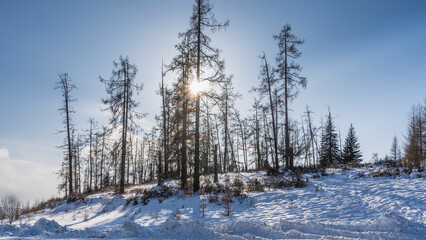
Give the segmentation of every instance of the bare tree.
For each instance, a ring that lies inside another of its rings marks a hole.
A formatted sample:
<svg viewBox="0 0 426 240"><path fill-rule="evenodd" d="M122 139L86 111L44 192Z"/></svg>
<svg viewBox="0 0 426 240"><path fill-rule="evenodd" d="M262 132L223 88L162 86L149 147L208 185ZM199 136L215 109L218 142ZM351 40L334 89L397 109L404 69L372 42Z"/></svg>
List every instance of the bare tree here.
<svg viewBox="0 0 426 240"><path fill-rule="evenodd" d="M257 91L261 97L267 94L269 103L268 108L270 112L272 123L273 147L273 154L275 161L274 163L277 170L279 168L278 155L278 133L277 129L276 110L276 105L273 100L273 94L274 90L273 86L275 83L274 70L270 66L266 58L265 53L260 57L262 62L261 64L260 77L261 81L258 87L253 88L253 91Z"/></svg>
<svg viewBox="0 0 426 240"><path fill-rule="evenodd" d="M72 125L71 114L75 112L73 110L69 104L76 101L76 99L72 98L71 94L70 94L72 90L76 88L74 84L71 83L71 79L68 75L68 73L59 73L59 79L56 83L55 89L60 89L63 97L62 106L59 110L63 118L63 123L65 126L65 130L61 132L66 132L67 136L66 137L65 143L62 147L67 147L68 165L68 171L69 169L68 178L68 182L69 186L68 189L70 196L73 192L73 188L72 157L73 157L72 150L72 145L71 137Z"/></svg>
<svg viewBox="0 0 426 240"><path fill-rule="evenodd" d="M11 194L6 194L1 200L0 204L1 214L0 218L3 219L7 218L10 225L15 220L17 220L20 214L21 208L21 203L17 197L15 195Z"/></svg>
<svg viewBox="0 0 426 240"><path fill-rule="evenodd" d="M196 0L193 9L193 13L190 19L190 29L185 32L180 34L180 37L187 38L191 49L194 49L196 64L196 79L197 83L201 82L202 67L206 67L212 70L213 74L212 76L207 76L203 77L203 81L217 81L222 78L222 74L224 66L224 62L219 59L219 49L213 48L211 45L211 38L206 34L206 30L210 30L212 32L223 29L229 25L229 21L222 23L218 23L212 11L213 7L208 0ZM199 172L200 158L200 92L197 92L195 98L196 98L195 115L195 141L194 164L194 192L197 192L200 188Z"/></svg>
<svg viewBox="0 0 426 240"><path fill-rule="evenodd" d="M399 147L397 138L398 137L394 136L392 144L390 151L391 155L393 161L398 162L401 160L401 151Z"/></svg>
<svg viewBox="0 0 426 240"><path fill-rule="evenodd" d="M163 142L164 162L164 178L167 179L168 177L168 145L167 147L168 139L167 119L166 116L166 90L164 84L164 79L165 73L163 69L164 65L162 61L161 83L160 91L162 98L162 111L163 131Z"/></svg>
<svg viewBox="0 0 426 240"><path fill-rule="evenodd" d="M89 155L87 159L88 163L88 184L87 189L90 193L93 189L92 185L93 183L93 173L94 163L95 142L96 142L95 138L97 127L97 122L93 119L95 118L89 118L89 129L85 130L87 131L86 145L87 143L89 146Z"/></svg>
<svg viewBox="0 0 426 240"><path fill-rule="evenodd" d="M293 167L292 156L292 150L290 146L290 131L289 124L288 103L298 95L298 91L297 87L306 87L306 78L298 75L302 68L300 65L290 60L299 58L301 54L297 47L303 44L304 42L291 32L293 28L288 24L286 24L278 35L274 35L274 39L278 41L279 52L276 58L277 64L277 71L279 79L283 81L284 95L284 104L285 120L284 124L285 132L285 152L286 166L291 168Z"/></svg>
<svg viewBox="0 0 426 240"><path fill-rule="evenodd" d="M135 79L137 71L136 65L130 64L128 58L119 57L119 62L114 62L114 70L112 71L112 75L110 79L104 79L100 76L100 81L106 85L106 90L108 98L102 100L103 102L111 112L112 116L109 122L114 126L121 125L121 148L120 181L120 185L119 190L120 194L124 193L124 184L127 143L128 131L134 132L138 126L134 121L135 118L139 119L143 117L143 115L134 109L139 105L133 97L135 91L138 95L144 85L135 83Z"/></svg>

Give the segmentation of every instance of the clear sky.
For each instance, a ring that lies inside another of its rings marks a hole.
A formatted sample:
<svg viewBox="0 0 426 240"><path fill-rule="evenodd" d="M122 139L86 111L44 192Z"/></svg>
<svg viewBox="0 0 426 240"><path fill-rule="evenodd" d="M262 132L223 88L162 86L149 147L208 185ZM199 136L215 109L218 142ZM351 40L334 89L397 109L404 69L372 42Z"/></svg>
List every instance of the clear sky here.
<svg viewBox="0 0 426 240"><path fill-rule="evenodd" d="M192 9L193 0L141 1L12 1L0 0L0 196L11 191L23 199L47 198L56 194L57 179L55 174L62 160L61 150L54 148L62 143L63 135L53 133L62 128L58 110L61 99L59 92L53 90L59 72L68 72L78 88L73 94L77 98L75 119L78 129L87 129L87 118L94 117L101 123L106 123L109 114L101 111L101 98L105 96L104 86L99 82L99 75L109 79L113 61L126 54L140 69L136 80L143 81L145 86L140 98L140 111L150 113L143 124L147 129L151 126L155 115L160 112L160 98L155 93L160 80L161 59L168 63L175 54L174 46L178 41L177 34L187 28ZM295 34L307 42L299 49L304 53L299 61L303 67L302 75L308 78L308 86L291 105L293 116L300 117L306 104L312 108L317 125L329 105L344 138L351 122L355 126L365 160L369 160L374 151L383 156L388 153L394 134L402 143L406 129L408 111L412 105L423 102L426 96L426 1L370 1L288 1L221 0L213 2L215 15L219 20L230 19L230 26L227 30L213 35L213 44L223 50L222 55L226 62L226 73L234 75L234 84L243 97L236 105L244 115L251 106L253 97L248 91L252 86L257 85L260 61L257 57L264 51L272 63L277 52L277 45L271 36L278 33L284 24L291 23ZM174 79L169 75L165 80L170 84Z"/></svg>

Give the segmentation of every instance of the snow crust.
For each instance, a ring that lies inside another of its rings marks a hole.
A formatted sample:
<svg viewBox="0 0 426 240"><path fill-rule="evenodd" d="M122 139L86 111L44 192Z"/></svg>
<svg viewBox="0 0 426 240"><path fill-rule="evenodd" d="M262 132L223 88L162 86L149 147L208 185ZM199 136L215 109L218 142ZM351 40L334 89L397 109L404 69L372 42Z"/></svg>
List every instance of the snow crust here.
<svg viewBox="0 0 426 240"><path fill-rule="evenodd" d="M209 196L195 194L194 196L177 195L166 199L151 199L146 205L139 203L135 205L127 200L136 194L132 191L120 197L111 193L94 194L86 198L86 202L80 201L68 204L64 202L53 209L46 209L32 215L23 217L11 225L7 224L0 224L0 239L43 239L47 238L64 239L98 238L153 239L426 239L426 182L423 173L413 173L400 177L383 177L373 178L368 174L378 169L350 169L349 171L335 170L327 170L328 175L317 178L310 178L315 174L305 174L311 179L308 187L300 189L267 189L263 192L247 192L248 197L240 201L235 199L232 205L233 213L228 217L224 216L222 206L207 201L206 215L203 219L199 206L202 200ZM219 176L222 183L226 177L240 176L244 181L254 178L263 178L264 172L252 172L248 173L230 173ZM143 185L132 188L152 188L156 185ZM166 184L172 186L178 183L169 180Z"/></svg>

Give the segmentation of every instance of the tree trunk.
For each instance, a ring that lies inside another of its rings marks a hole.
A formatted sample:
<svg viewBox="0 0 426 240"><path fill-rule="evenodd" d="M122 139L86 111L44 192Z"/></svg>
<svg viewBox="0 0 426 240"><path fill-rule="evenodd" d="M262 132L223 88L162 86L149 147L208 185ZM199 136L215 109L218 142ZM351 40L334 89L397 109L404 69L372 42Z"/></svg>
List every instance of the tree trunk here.
<svg viewBox="0 0 426 240"><path fill-rule="evenodd" d="M128 98L128 88L127 67L125 62L124 70L125 68L124 72L125 82L123 92L123 109L122 130L122 150L121 154L122 154L121 158L120 173L120 184L119 193L122 194L124 193L125 173L126 152L127 134L127 112L128 102L127 104Z"/></svg>
<svg viewBox="0 0 426 240"><path fill-rule="evenodd" d="M217 183L218 183L218 164L217 159L218 161L217 156L217 144L215 144L214 151L214 182Z"/></svg>
<svg viewBox="0 0 426 240"><path fill-rule="evenodd" d="M196 110L195 115L196 113L195 125L196 123L195 130L195 141L194 170L193 193L197 192L200 188L199 170L200 158L200 141L199 137L200 119L200 94L201 93L197 92L196 99ZM200 57L201 51L201 4L199 1L198 6L198 16L197 39L197 82L200 83L200 65L201 55Z"/></svg>
<svg viewBox="0 0 426 240"><path fill-rule="evenodd" d="M187 116L188 112L187 110L188 104L188 100L186 95L187 93L187 77L188 65L184 64L183 67L183 102L182 100L183 107L182 128L182 137L181 158L181 189L184 191L187 185L187 148L186 144L187 134L186 132L187 128ZM186 62L188 62L189 61L188 56L189 58L188 53L186 57Z"/></svg>
<svg viewBox="0 0 426 240"><path fill-rule="evenodd" d="M277 126L276 123L275 115L274 106L272 98L272 88L271 90L272 83L270 77L268 64L265 56L264 55L265 67L267 76L268 90L269 96L270 108L272 119L273 132L274 148L275 167L278 171L279 166L278 161L278 139L276 127Z"/></svg>
<svg viewBox="0 0 426 240"><path fill-rule="evenodd" d="M289 127L288 118L288 97L289 99L288 92L288 73L287 52L287 38L285 38L285 63L284 70L285 74L284 79L284 94L285 116L285 150L286 166L290 168L293 168L293 161L290 160L294 159L289 157L293 154L292 153L290 147Z"/></svg>
<svg viewBox="0 0 426 240"><path fill-rule="evenodd" d="M162 173L161 168L162 170L162 165L161 161L162 157L161 151L158 151L158 169L157 182L158 186L161 186L161 180L162 182L161 177Z"/></svg>
<svg viewBox="0 0 426 240"><path fill-rule="evenodd" d="M162 70L161 89L162 98L163 118L163 142L164 162L164 178L167 179L168 177L168 160L167 141L168 141L167 136L166 119L166 113L165 98L164 81L163 62L162 63Z"/></svg>

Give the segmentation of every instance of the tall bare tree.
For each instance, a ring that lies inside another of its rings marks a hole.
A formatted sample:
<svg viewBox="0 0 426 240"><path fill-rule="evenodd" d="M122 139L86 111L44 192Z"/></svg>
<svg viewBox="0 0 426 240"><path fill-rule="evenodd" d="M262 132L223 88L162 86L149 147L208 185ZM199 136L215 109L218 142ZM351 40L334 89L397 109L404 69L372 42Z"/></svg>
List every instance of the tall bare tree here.
<svg viewBox="0 0 426 240"><path fill-rule="evenodd" d="M125 169L127 146L127 142L128 132L133 133L138 126L134 120L142 118L144 114L138 113L135 109L138 105L134 97L134 93L139 94L143 87L142 83L138 84L135 81L136 74L138 70L135 64L130 64L128 57L124 58L121 55L118 62L113 61L114 69L110 78L111 79L105 79L100 76L100 81L105 84L108 98L102 100L112 114L110 122L113 126L121 125L121 148L120 181L119 192L120 194L124 193Z"/></svg>
<svg viewBox="0 0 426 240"><path fill-rule="evenodd" d="M56 83L55 89L60 89L63 99L61 108L58 109L63 117L63 123L65 126L65 130L59 132L66 132L67 136L66 137L65 143L62 147L66 147L67 151L68 165L68 182L69 186L68 189L70 196L73 192L73 187L72 158L73 160L72 146L73 144L71 140L72 122L71 115L75 111L71 108L70 103L76 101L76 99L72 98L70 92L77 87L71 83L71 79L68 75L68 73L59 73L59 79Z"/></svg>
<svg viewBox="0 0 426 240"><path fill-rule="evenodd" d="M274 71L268 63L266 56L264 54L260 57L262 62L260 68L261 66L260 73L260 79L261 81L258 87L253 88L253 91L257 91L261 97L267 95L269 104L267 105L270 112L272 123L273 147L273 154L275 162L274 163L276 169L280 168L279 167L278 154L278 133L277 128L276 111L277 113L276 107L277 107L273 100L273 95L275 90L274 85L276 81L274 75Z"/></svg>
<svg viewBox="0 0 426 240"><path fill-rule="evenodd" d="M292 29L290 25L286 24L278 35L274 35L274 39L278 41L279 52L276 56L278 79L283 81L284 97L284 107L285 119L284 123L285 137L285 154L286 166L292 168L294 164L293 163L292 150L290 144L290 133L289 120L288 107L289 101L293 100L298 94L298 87L306 88L306 78L299 75L302 68L301 66L293 61L301 56L301 52L296 48L305 42L297 37L297 36L292 33Z"/></svg>
<svg viewBox="0 0 426 240"><path fill-rule="evenodd" d="M174 47L178 50L178 55L174 57L172 61L168 67L168 71L173 71L178 73L179 75L177 83L174 85L176 89L176 94L178 99L177 103L180 103L181 115L178 113L178 118L181 123L181 134L180 138L181 142L180 157L180 164L177 165L180 169L181 185L181 189L185 189L187 185L187 161L188 163L187 154L187 125L189 110L189 80L191 76L191 69L194 65L195 67L194 58L190 58L192 54L188 38L183 37L181 42Z"/></svg>
<svg viewBox="0 0 426 240"><path fill-rule="evenodd" d="M193 13L190 19L190 28L185 32L180 34L180 36L189 39L190 48L194 50L196 62L196 79L197 83L201 83L201 74L207 72L200 69L203 68L209 68L214 73L210 76L203 76L203 81L217 81L222 78L222 74L224 66L224 62L219 57L219 50L211 46L211 38L207 35L207 31L214 32L225 28L229 25L229 21L225 21L224 23L219 23L216 19L212 10L213 7L208 0L196 0L193 6ZM197 92L195 98L196 98L195 115L195 141L194 164L194 184L193 189L196 193L200 188L200 183L199 179L200 175L199 171L200 161L200 92Z"/></svg>
<svg viewBox="0 0 426 240"><path fill-rule="evenodd" d="M162 113L163 133L163 141L162 141L164 156L164 178L167 179L168 177L168 145L167 147L168 139L167 119L166 114L166 89L164 85L164 79L165 73L163 69L164 65L162 61L161 82L160 92L162 97Z"/></svg>

